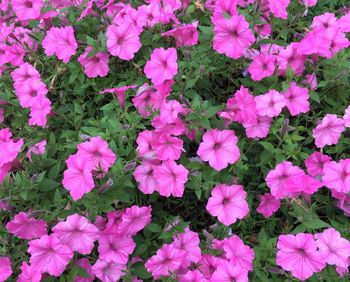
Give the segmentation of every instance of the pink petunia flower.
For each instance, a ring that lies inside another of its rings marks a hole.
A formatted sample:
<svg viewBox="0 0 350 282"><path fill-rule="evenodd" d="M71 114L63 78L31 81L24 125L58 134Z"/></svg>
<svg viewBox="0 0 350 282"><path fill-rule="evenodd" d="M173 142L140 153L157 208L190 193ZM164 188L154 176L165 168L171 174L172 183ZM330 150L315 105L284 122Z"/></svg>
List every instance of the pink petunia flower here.
<svg viewBox="0 0 350 282"><path fill-rule="evenodd" d="M299 114L308 112L310 108L310 105L308 100L309 98L309 93L307 88L300 87L294 82L292 82L287 90L283 93L286 100L286 105L289 111L292 116L295 116Z"/></svg>
<svg viewBox="0 0 350 282"><path fill-rule="evenodd" d="M229 186L224 184L220 184L215 186L211 192L211 196L208 200L206 207L207 211L213 216L217 216L219 221L225 225L228 226L234 223L239 219L242 219L248 214L249 210L248 204L246 200L246 193L242 185L233 185Z"/></svg>
<svg viewBox="0 0 350 282"><path fill-rule="evenodd" d="M161 85L164 81L172 79L178 72L177 56L177 52L175 48L170 48L166 49L162 48L155 48L152 53L150 59L146 64L144 70L144 74L145 72L147 78L151 79L155 85Z"/></svg>
<svg viewBox="0 0 350 282"><path fill-rule="evenodd" d="M124 275L126 270L126 266L113 262L107 262L103 260L99 259L98 259L94 265L92 266L92 270L95 275L99 279L103 282L112 282L119 281L120 278Z"/></svg>
<svg viewBox="0 0 350 282"><path fill-rule="evenodd" d="M30 114L29 125L31 126L36 125L38 126L45 127L47 123L47 117L51 112L51 101L47 98L44 96L38 96L36 100L35 98L35 103L32 104L30 110Z"/></svg>
<svg viewBox="0 0 350 282"><path fill-rule="evenodd" d="M74 282L92 282L95 280L95 276L92 271L92 267L87 258L81 258L76 261L76 265L84 269L84 270L87 275L87 277L82 277L77 274L74 279Z"/></svg>
<svg viewBox="0 0 350 282"><path fill-rule="evenodd" d="M298 194L290 189L285 183L292 178L300 176L305 174L303 170L296 166L294 166L290 161L284 161L276 166L274 170L270 170L265 179L268 187L270 188L271 195L278 199L282 199L288 197L294 197Z"/></svg>
<svg viewBox="0 0 350 282"><path fill-rule="evenodd" d="M318 148L322 148L327 145L332 145L337 144L341 135L341 134L345 129L344 125L344 121L336 116L335 114L327 114L317 126L317 127L313 129L312 134L315 139L315 144Z"/></svg>
<svg viewBox="0 0 350 282"><path fill-rule="evenodd" d="M247 71L251 74L251 78L255 81L259 81L265 78L273 75L275 68L275 63L276 57L272 55L266 54L259 54L253 58L253 60L249 66L248 65Z"/></svg>
<svg viewBox="0 0 350 282"><path fill-rule="evenodd" d="M288 18L288 14L287 9L290 3L290 0L268 0L268 6L271 12L274 16L285 20Z"/></svg>
<svg viewBox="0 0 350 282"><path fill-rule="evenodd" d="M350 159L343 159L338 162L332 161L324 164L322 181L324 185L331 189L341 193L348 193L350 190Z"/></svg>
<svg viewBox="0 0 350 282"><path fill-rule="evenodd" d="M246 245L244 243L237 235L233 235L232 237L226 238L222 241L222 247L225 253L226 258L228 259L233 266L237 266L244 269L251 271L253 270L253 262L255 254L253 249Z"/></svg>
<svg viewBox="0 0 350 282"><path fill-rule="evenodd" d="M350 128L350 104L345 111L343 118L345 127Z"/></svg>
<svg viewBox="0 0 350 282"><path fill-rule="evenodd" d="M166 133L159 135L159 137L153 142L153 147L159 160L165 161L168 160L178 160L180 157L183 150L183 141L177 137L173 137Z"/></svg>
<svg viewBox="0 0 350 282"><path fill-rule="evenodd" d="M222 259L218 259L218 264L216 269L212 275L210 281L217 282L228 282L232 281L239 282L248 282L248 271L245 269L241 267L232 265L229 261Z"/></svg>
<svg viewBox="0 0 350 282"><path fill-rule="evenodd" d="M315 178L305 174L300 174L300 175L290 178L285 182L285 186L289 188L287 189L294 194L295 193L299 193L303 195L307 194L311 195L315 193L323 186L322 182Z"/></svg>
<svg viewBox="0 0 350 282"><path fill-rule="evenodd" d="M121 265L126 265L128 261L130 253L132 254L136 246L132 238L128 236L124 236L118 237L113 234L109 235L101 235L98 240L99 244L98 249L99 254L99 258L107 262L112 262L117 263Z"/></svg>
<svg viewBox="0 0 350 282"><path fill-rule="evenodd" d="M346 37L345 33L341 32L340 28L338 27L331 27L326 30L326 36L330 43L330 47L331 55L328 57L330 58L334 57L338 52L350 46L350 42Z"/></svg>
<svg viewBox="0 0 350 282"><path fill-rule="evenodd" d="M172 244L173 245L177 248L186 252L186 254L184 258L183 266L187 266L191 264L192 263L197 263L200 261L201 257L201 250L199 246L200 242L199 238L198 233L189 230L189 228L186 228L184 233L180 233L175 235L174 240Z"/></svg>
<svg viewBox="0 0 350 282"><path fill-rule="evenodd" d="M180 275L178 281L181 282L208 282L208 280L204 278L204 275L198 270L194 270L192 271L187 271L186 274Z"/></svg>
<svg viewBox="0 0 350 282"><path fill-rule="evenodd" d="M275 117L279 115L281 112L284 106L286 106L286 100L284 96L282 94L275 90L269 90L266 94L260 95L255 97L255 99L257 110L258 115L271 117Z"/></svg>
<svg viewBox="0 0 350 282"><path fill-rule="evenodd" d="M20 268L21 269L21 273L18 277L18 278L17 282L40 282L42 279L42 273L37 271L35 271L37 270L30 265L29 266L26 262L22 262L22 264ZM1 282L1 278L0 280Z"/></svg>
<svg viewBox="0 0 350 282"><path fill-rule="evenodd" d="M325 268L326 264L323 258L321 253L317 249L317 245L314 239L312 234L300 233L294 235L280 235L278 239L277 246L278 250L277 252L276 263L280 266L287 271L290 271L292 275L298 279L303 281L311 277L315 272L319 272Z"/></svg>
<svg viewBox="0 0 350 282"><path fill-rule="evenodd" d="M294 42L279 51L276 57L276 64L278 67L278 73L285 76L289 66L293 71L294 71L296 75L300 75L303 73L305 66L305 61L307 57L298 53L298 43Z"/></svg>
<svg viewBox="0 0 350 282"><path fill-rule="evenodd" d="M327 12L317 16L313 17L312 23L310 27L313 28L322 27L326 30L331 27L336 27L338 26L337 22L337 18L334 13L331 13Z"/></svg>
<svg viewBox="0 0 350 282"><path fill-rule="evenodd" d="M133 173L133 175L138 184L138 186L139 190L145 194L151 194L155 191L158 190L158 183L154 175L154 171L157 166L151 162L144 161L141 165L137 166L137 167Z"/></svg>
<svg viewBox="0 0 350 282"><path fill-rule="evenodd" d="M48 30L44 39L43 40L42 45L47 56L51 56L55 54L56 56L66 64L67 64L70 59L70 57L76 54L76 50L78 46L74 36L74 31L72 26L68 26L64 27L52 27Z"/></svg>
<svg viewBox="0 0 350 282"><path fill-rule="evenodd" d="M235 134L234 130L225 130L211 129L206 132L203 136L197 152L198 156L204 161L208 161L210 166L217 171L219 171L225 168L230 164L234 163L238 160L240 156L240 152L237 143L238 139Z"/></svg>
<svg viewBox="0 0 350 282"><path fill-rule="evenodd" d="M94 246L94 242L98 239L99 235L99 230L84 217L77 214L74 214L67 217L66 220L57 224L52 228L52 232L59 238L62 243L68 246L73 250L81 254L90 254Z"/></svg>
<svg viewBox="0 0 350 282"><path fill-rule="evenodd" d="M153 278L158 279L163 276L165 277L169 275L174 272L181 267L186 252L177 248L171 244L164 244L161 249L157 251L156 255L152 256L145 264L145 266L148 272L152 273Z"/></svg>
<svg viewBox="0 0 350 282"><path fill-rule="evenodd" d="M43 140L35 144L30 146L26 155L31 162L31 156L32 154L37 155L43 155L45 153L47 141L45 140Z"/></svg>
<svg viewBox="0 0 350 282"><path fill-rule="evenodd" d="M45 96L48 92L48 90L46 86L40 79L34 78L30 78L26 80L21 85L15 84L15 92L19 100L21 107L26 108L31 108L36 105L34 104L38 103L39 97L45 97Z"/></svg>
<svg viewBox="0 0 350 282"><path fill-rule="evenodd" d="M174 37L176 41L176 47L191 46L196 45L198 42L198 30L197 32L198 21L197 21L190 24L185 24L178 26L173 29L166 32L161 33L161 36L166 37Z"/></svg>
<svg viewBox="0 0 350 282"><path fill-rule="evenodd" d="M10 259L7 257L0 257L0 282L5 281L10 277L13 272L12 270L11 263Z"/></svg>
<svg viewBox="0 0 350 282"><path fill-rule="evenodd" d="M61 243L59 239L53 234L49 235L45 235L38 239L30 241L29 244L28 253L31 254L30 261L31 266L39 272L46 272L53 276L59 277L63 272L73 256L73 251L66 245Z"/></svg>
<svg viewBox="0 0 350 282"><path fill-rule="evenodd" d="M262 214L265 218L272 216L272 214L276 212L280 207L281 203L279 199L277 199L269 193L265 193L264 195L260 195L260 202L258 208L256 209L258 213Z"/></svg>
<svg viewBox="0 0 350 282"><path fill-rule="evenodd" d="M128 89L133 89L137 87L137 85L125 85L127 86L123 86L114 88L110 88L104 89L105 90L99 92L99 94L111 93L115 95L117 98L118 103L123 110L125 106L125 94Z"/></svg>
<svg viewBox="0 0 350 282"><path fill-rule="evenodd" d="M90 78L93 78L98 76L102 77L107 76L107 75L109 71L109 57L108 53L104 52L98 52L92 56L88 57L89 53L94 49L92 47L88 46L83 54L79 56L78 61L82 66L85 74Z"/></svg>
<svg viewBox="0 0 350 282"><path fill-rule="evenodd" d="M24 63L14 70L11 74L14 84L15 89L19 89L17 88L23 85L21 84L25 84L28 79L35 79L40 80L40 74L33 66L28 63Z"/></svg>
<svg viewBox="0 0 350 282"><path fill-rule="evenodd" d="M318 176L319 175L323 175L323 169L325 164L331 162L331 157L328 156L316 151L317 152L314 152L304 161L307 171L308 174L314 177Z"/></svg>
<svg viewBox="0 0 350 282"><path fill-rule="evenodd" d="M182 165L180 163L179 165L174 161L168 160L170 161L163 161L161 165L156 167L154 171L154 176L158 183L158 191L160 195L167 197L171 195L175 197L182 197L184 192L185 186L186 181L187 183L189 171Z"/></svg>
<svg viewBox="0 0 350 282"><path fill-rule="evenodd" d="M125 209L124 213L122 214L120 223L118 226L118 232L119 232L124 235L133 236L135 235L151 222L151 215L152 209L150 206L146 206L140 207L136 205L132 206L132 207Z"/></svg>
<svg viewBox="0 0 350 282"><path fill-rule="evenodd" d="M13 220L7 223L6 225L6 229L11 233L22 239L30 240L34 238L39 238L42 236L47 234L47 225L45 221L43 220L38 220L32 217L29 217L26 213L22 212L21 212L14 216Z"/></svg>
<svg viewBox="0 0 350 282"><path fill-rule="evenodd" d="M323 27L317 27L307 33L303 39L301 40L297 46L298 52L301 55L311 55L313 54L328 58L332 57L331 56L330 47L331 42L327 37L326 33Z"/></svg>
<svg viewBox="0 0 350 282"><path fill-rule="evenodd" d="M70 156L66 162L67 166L67 170L64 171L64 177L62 181L64 188L68 190L74 201L76 201L82 198L84 194L90 192L95 186L92 174L92 170L94 169L94 165L88 157L83 157L79 155L75 154Z"/></svg>
<svg viewBox="0 0 350 282"><path fill-rule="evenodd" d="M93 165L96 170L100 167L106 172L112 167L115 162L117 157L114 153L109 147L108 143L99 136L93 137L88 141L78 144L78 150L77 154L82 157L87 157Z"/></svg>
<svg viewBox="0 0 350 282"><path fill-rule="evenodd" d="M327 264L334 265L347 268L349 264L348 265L348 260L350 256L350 242L347 240L341 237L340 233L333 228L329 228L320 233L314 234L315 240L316 238L316 243L323 258Z"/></svg>
<svg viewBox="0 0 350 282"><path fill-rule="evenodd" d="M338 19L338 23L339 27L342 32L350 32L350 11L348 12L343 16Z"/></svg>
<svg viewBox="0 0 350 282"><path fill-rule="evenodd" d="M108 52L114 56L116 56L123 60L130 60L134 58L134 54L138 52L142 45L140 41L140 34L138 29L133 25L129 23L125 22L121 22L116 25L110 25L107 29L106 35L107 39L106 43Z"/></svg>
<svg viewBox="0 0 350 282"><path fill-rule="evenodd" d="M41 11L41 9L44 5L43 1L41 0L11 0L11 6L13 10L16 14L17 18L21 21L29 20L33 20L37 19L40 15Z"/></svg>
<svg viewBox="0 0 350 282"><path fill-rule="evenodd" d="M215 19L214 24L214 30L213 49L219 53L224 54L228 57L235 59L243 56L245 51L248 49L255 40L254 34L250 29L248 23L242 15L234 15L229 19Z"/></svg>
<svg viewBox="0 0 350 282"><path fill-rule="evenodd" d="M255 124L244 124L244 126L246 130L246 134L248 138L264 138L268 135L270 127L272 122L272 118L271 117L263 116L259 116L258 114L257 119L257 123Z"/></svg>
<svg viewBox="0 0 350 282"><path fill-rule="evenodd" d="M168 123L172 123L176 121L176 120L179 116L179 114L183 114L184 115L186 114L186 110L184 106L175 100L171 100L163 103L162 104L160 110L160 118L163 122Z"/></svg>

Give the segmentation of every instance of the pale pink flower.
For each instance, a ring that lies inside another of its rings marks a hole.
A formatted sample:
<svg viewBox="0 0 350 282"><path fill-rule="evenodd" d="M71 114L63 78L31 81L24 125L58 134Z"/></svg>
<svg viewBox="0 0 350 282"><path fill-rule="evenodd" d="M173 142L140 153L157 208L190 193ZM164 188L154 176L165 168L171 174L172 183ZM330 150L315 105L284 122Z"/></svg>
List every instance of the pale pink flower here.
<svg viewBox="0 0 350 282"><path fill-rule="evenodd" d="M144 70L144 74L145 72L147 78L151 79L155 85L160 85L165 81L173 78L178 72L177 56L177 52L175 48L170 48L166 49L162 48L155 48L152 53L150 59L146 64Z"/></svg>
<svg viewBox="0 0 350 282"><path fill-rule="evenodd" d="M37 18L40 16L41 10L44 4L42 0L11 0L11 7L16 14L17 18L21 21L38 19Z"/></svg>
<svg viewBox="0 0 350 282"><path fill-rule="evenodd" d="M34 238L39 238L42 236L47 234L47 225L45 221L43 220L38 220L32 217L28 217L28 215L27 214L23 212L19 212L11 221L6 224L6 229L11 233L22 239L30 240Z"/></svg>
<svg viewBox="0 0 350 282"><path fill-rule="evenodd" d="M244 243L237 235L233 235L232 237L226 238L222 241L222 247L225 253L226 258L228 259L233 266L237 266L244 269L251 271L253 270L253 262L255 254L253 249L246 245Z"/></svg>
<svg viewBox="0 0 350 282"><path fill-rule="evenodd" d="M5 281L10 277L13 272L12 270L11 263L10 259L7 257L0 257L0 280L1 282Z"/></svg>
<svg viewBox="0 0 350 282"><path fill-rule="evenodd" d="M199 246L200 242L199 238L198 233L191 231L187 228L186 228L184 233L181 233L175 234L173 243L171 244L173 245L177 248L186 252L186 254L184 257L184 261L183 266L190 265L193 261L193 263L197 263L200 261L201 257L201 250Z"/></svg>
<svg viewBox="0 0 350 282"><path fill-rule="evenodd" d="M292 116L295 116L299 114L308 112L310 108L310 105L308 100L309 98L309 93L307 88L300 87L294 82L292 82L287 90L283 93L286 100L286 105L289 111Z"/></svg>
<svg viewBox="0 0 350 282"><path fill-rule="evenodd" d="M72 26L68 26L64 27L52 27L48 30L44 39L42 43L46 55L49 56L55 55L66 64L67 64L70 59L70 57L76 54L76 50L78 46L74 36L74 31Z"/></svg>
<svg viewBox="0 0 350 282"><path fill-rule="evenodd" d="M318 176L319 175L323 175L323 169L325 164L331 162L331 157L328 156L316 151L317 152L314 152L304 161L307 171L308 174L314 177Z"/></svg>
<svg viewBox="0 0 350 282"><path fill-rule="evenodd" d="M52 232L60 239L61 243L65 244L75 251L81 254L90 254L94 246L94 242L98 239L99 235L99 230L84 217L77 214L74 214L67 217L66 220L57 224L52 228Z"/></svg>
<svg viewBox="0 0 350 282"><path fill-rule="evenodd" d="M139 190L145 194L151 194L158 189L157 179L155 178L154 173L155 169L157 165L151 162L144 161L141 165L137 166L134 172L133 171L133 175L138 184L138 186Z"/></svg>
<svg viewBox="0 0 350 282"><path fill-rule="evenodd" d="M208 200L206 207L207 211L213 216L217 216L219 221L225 225L228 226L234 223L239 219L242 219L248 214L249 210L248 204L246 200L246 193L242 185L233 185L229 186L224 184L220 184L215 186L211 192L211 196Z"/></svg>
<svg viewBox="0 0 350 282"><path fill-rule="evenodd" d="M35 268L25 262L22 262L22 264L20 268L21 269L21 273L18 277L18 278L17 282L40 282L42 279L42 273L37 271L36 270ZM1 278L0 280L1 282Z"/></svg>
<svg viewBox="0 0 350 282"><path fill-rule="evenodd" d="M51 112L51 101L47 98L44 96L38 96L34 103L31 106L30 110L30 114L29 125L31 126L35 125L43 127L45 127L47 123L47 117Z"/></svg>
<svg viewBox="0 0 350 282"><path fill-rule="evenodd" d="M349 264L348 265L348 260L350 256L350 242L346 239L342 238L340 233L333 228L329 228L320 233L314 235L317 245L322 256L326 263L331 265L335 265L339 267L343 267L347 268Z"/></svg>
<svg viewBox="0 0 350 282"><path fill-rule="evenodd" d="M334 13L331 13L327 12L317 16L315 16L312 21L311 28L323 27L326 30L331 27L338 27L337 19Z"/></svg>
<svg viewBox="0 0 350 282"><path fill-rule="evenodd" d="M92 174L92 170L94 169L94 165L88 157L83 157L79 155L75 154L70 156L66 162L68 168L64 173L64 177L62 183L65 189L69 190L72 197L74 201L76 201L83 197L84 194L90 192L95 186Z"/></svg>
<svg viewBox="0 0 350 282"><path fill-rule="evenodd" d="M223 259L219 259L217 267L210 279L210 281L215 282L229 282L233 281L238 282L248 282L248 271L245 269L241 267L234 265L233 265L228 261Z"/></svg>
<svg viewBox="0 0 350 282"><path fill-rule="evenodd" d="M350 104L345 111L345 113L343 117L345 127L350 128Z"/></svg>
<svg viewBox="0 0 350 282"><path fill-rule="evenodd" d="M323 258L321 253L317 249L317 245L314 239L312 234L300 233L294 235L280 235L278 239L277 246L278 250L277 252L276 263L280 266L287 271L290 271L292 275L298 279L303 281L311 277L315 273L320 271L325 268L326 264Z"/></svg>
<svg viewBox="0 0 350 282"><path fill-rule="evenodd" d="M238 160L240 156L240 152L237 143L238 139L235 134L234 130L225 130L211 129L206 132L203 136L197 152L198 156L204 161L208 161L210 166L219 171L225 168L230 164L234 163Z"/></svg>
<svg viewBox="0 0 350 282"><path fill-rule="evenodd" d="M246 128L246 134L248 138L263 138L267 137L272 122L272 118L271 117L263 116L259 116L258 114L257 118L257 122L255 125L254 123L250 124L244 124L245 130Z"/></svg>
<svg viewBox="0 0 350 282"><path fill-rule="evenodd" d="M92 270L95 275L99 279L103 282L114 282L119 281L120 278L124 275L126 270L126 266L113 262L107 262L103 260L99 259L98 259L94 265L92 266Z"/></svg>
<svg viewBox="0 0 350 282"><path fill-rule="evenodd" d="M154 159L156 158L156 154L155 150L153 146L154 142L158 139L158 134L153 131L148 130L144 130L138 134L138 136L136 140L137 145L137 154L139 158L142 158L148 160Z"/></svg>
<svg viewBox="0 0 350 282"><path fill-rule="evenodd" d="M345 129L344 125L344 121L336 116L335 114L327 114L317 126L317 127L312 130L313 134L312 134L315 139L315 143L318 148L322 148L327 145L332 145L337 144L341 135L341 134Z"/></svg>
<svg viewBox="0 0 350 282"><path fill-rule="evenodd" d="M272 195L277 199L282 199L288 197L294 197L299 193L290 190L286 183L286 182L292 178L300 176L305 174L303 170L296 166L294 166L290 161L284 161L276 166L274 170L270 170L265 179L268 187L269 187Z"/></svg>
<svg viewBox="0 0 350 282"><path fill-rule="evenodd" d="M125 22L121 22L116 25L110 25L107 29L106 35L107 39L106 43L108 52L109 52L114 56L116 56L123 60L130 60L134 58L134 54L138 52L142 45L140 41L140 37L139 30L133 25L129 23Z"/></svg>
<svg viewBox="0 0 350 282"><path fill-rule="evenodd" d="M192 271L187 271L186 274L180 275L179 278L178 282L207 282L208 280L204 278L204 275L198 270L194 270Z"/></svg>
<svg viewBox="0 0 350 282"><path fill-rule="evenodd" d="M271 12L274 16L285 20L288 18L288 14L287 9L290 3L290 0L268 0L268 6Z"/></svg>
<svg viewBox="0 0 350 282"><path fill-rule="evenodd" d="M271 117L275 117L279 115L281 112L284 106L286 106L286 100L284 96L282 94L275 90L269 90L268 92L262 95L256 96L255 99L257 110L258 115Z"/></svg>
<svg viewBox="0 0 350 282"><path fill-rule="evenodd" d="M177 101L175 100L171 100L163 103L162 104L160 110L160 118L163 122L167 123L171 123L175 122L179 115L180 114L186 114L186 110L184 106Z"/></svg>
<svg viewBox="0 0 350 282"><path fill-rule="evenodd" d="M39 272L46 272L51 275L59 277L63 272L69 263L73 256L73 251L66 245L61 243L59 239L53 234L49 235L45 235L38 239L30 241L29 244L28 253L31 254L30 261L31 266Z"/></svg>
<svg viewBox="0 0 350 282"><path fill-rule="evenodd" d="M306 58L306 56L304 55L300 55L298 52L298 43L291 43L291 44L280 50L277 55L276 58L277 63L276 64L278 67L278 73L285 76L288 68L289 67L294 71L296 75L301 75L303 72L305 67L304 66Z"/></svg>
<svg viewBox="0 0 350 282"><path fill-rule="evenodd" d="M338 162L332 161L324 164L322 181L324 185L331 189L341 193L348 193L350 190L350 159L343 159Z"/></svg>
<svg viewBox="0 0 350 282"><path fill-rule="evenodd" d="M274 55L264 54L259 54L253 58L253 60L249 66L248 65L247 71L251 74L251 78L255 81L259 81L266 77L273 75L275 68L275 62L276 58Z"/></svg>
<svg viewBox="0 0 350 282"><path fill-rule="evenodd" d="M323 57L330 58L331 56L330 48L331 42L327 37L327 35L323 27L317 27L307 33L304 38L300 41L297 48L298 48L298 53L302 55L309 55L316 54Z"/></svg>
<svg viewBox="0 0 350 282"><path fill-rule="evenodd" d="M260 195L260 202L258 208L256 209L258 213L262 214L265 218L272 216L272 214L276 212L280 207L281 203L279 199L277 199L269 193L265 193L264 195Z"/></svg>
<svg viewBox="0 0 350 282"><path fill-rule="evenodd" d="M157 251L156 255L152 256L145 264L145 266L148 272L152 273L152 275L156 280L163 276L165 277L173 273L181 267L186 252L177 248L171 244L164 244L161 249Z"/></svg>
<svg viewBox="0 0 350 282"><path fill-rule="evenodd" d="M180 163L179 165L174 161L163 161L161 165L156 167L154 171L154 176L158 183L158 191L160 195L167 197L171 195L175 197L182 197L184 192L185 186L186 181L187 183L189 171L182 165Z"/></svg>
<svg viewBox="0 0 350 282"><path fill-rule="evenodd" d="M114 153L109 147L108 143L99 136L93 137L88 141L78 144L78 150L77 154L80 156L89 158L93 165L95 169L102 168L105 172L112 167L115 162L117 157Z"/></svg>
<svg viewBox="0 0 350 282"><path fill-rule="evenodd" d="M136 245L131 237L127 236L122 236L120 237L113 234L109 235L101 235L98 240L99 244L98 249L99 254L99 258L107 262L112 262L117 263L121 265L126 265L128 261L129 255L133 253Z"/></svg>
<svg viewBox="0 0 350 282"><path fill-rule="evenodd" d="M152 147L153 147L156 153L158 159L163 161L170 160L178 160L180 157L183 150L183 141L180 139L176 137L171 136L167 133L163 133L155 140Z"/></svg>
<svg viewBox="0 0 350 282"><path fill-rule="evenodd" d="M74 279L74 282L92 282L95 280L95 276L92 271L92 267L87 258L81 258L76 261L76 265L77 265L82 268L83 268L88 277L82 277L77 274Z"/></svg>
<svg viewBox="0 0 350 282"><path fill-rule="evenodd" d="M43 140L35 144L30 146L26 155L27 156L29 160L31 160L31 156L32 154L37 155L43 155L45 153L47 141L45 140Z"/></svg>
<svg viewBox="0 0 350 282"><path fill-rule="evenodd" d="M205 254L203 254L201 259L198 264L198 269L204 274L205 278L210 279L212 275L215 271L216 270L220 259L217 257L213 255Z"/></svg>
<svg viewBox="0 0 350 282"><path fill-rule="evenodd" d="M90 78L93 78L98 76L102 77L107 76L107 75L109 71L109 57L108 53L104 52L98 52L92 56L89 56L89 53L94 50L90 46L85 49L85 51L83 54L79 56L78 61L82 66L85 74Z"/></svg>
<svg viewBox="0 0 350 282"><path fill-rule="evenodd" d="M133 236L135 235L147 225L151 222L151 215L152 209L150 206L146 206L140 207L136 205L135 205L131 207L124 210L126 211L122 214L120 223L118 226L118 232L119 232L124 235Z"/></svg>
<svg viewBox="0 0 350 282"><path fill-rule="evenodd" d="M214 30L213 49L219 53L224 54L230 58L237 59L245 54L244 53L251 45L255 40L254 34L250 29L248 23L242 15L234 15L229 19L218 19L214 21Z"/></svg>
<svg viewBox="0 0 350 282"><path fill-rule="evenodd" d="M20 64L19 68L15 69L11 74L14 84L15 89L16 89L26 83L27 80L33 78L31 79L35 79L40 80L40 75L38 71L31 65L29 63L25 63L21 65Z"/></svg>
<svg viewBox="0 0 350 282"><path fill-rule="evenodd" d="M176 47L191 46L196 45L198 42L198 30L197 32L198 21L197 21L190 24L185 24L178 26L173 29L166 32L161 33L161 36L166 37L174 37L176 41Z"/></svg>
<svg viewBox="0 0 350 282"><path fill-rule="evenodd" d="M30 108L35 107L35 104L38 103L39 97L45 97L45 96L48 92L48 90L46 86L40 79L34 78L30 78L26 80L21 85L15 84L15 91L20 103L21 107L26 108Z"/></svg>

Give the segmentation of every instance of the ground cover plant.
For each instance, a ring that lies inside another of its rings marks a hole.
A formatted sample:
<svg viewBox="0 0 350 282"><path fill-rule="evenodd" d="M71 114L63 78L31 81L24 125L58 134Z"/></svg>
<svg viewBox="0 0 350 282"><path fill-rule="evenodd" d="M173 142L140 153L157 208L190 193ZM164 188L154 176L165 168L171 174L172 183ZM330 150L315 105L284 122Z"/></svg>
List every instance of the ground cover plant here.
<svg viewBox="0 0 350 282"><path fill-rule="evenodd" d="M0 244L0 281L156 281L349 281L350 247L350 135L349 78L350 56L350 7L348 1L336 0L182 0L117 1L89 0L2 0L0 4Z"/></svg>

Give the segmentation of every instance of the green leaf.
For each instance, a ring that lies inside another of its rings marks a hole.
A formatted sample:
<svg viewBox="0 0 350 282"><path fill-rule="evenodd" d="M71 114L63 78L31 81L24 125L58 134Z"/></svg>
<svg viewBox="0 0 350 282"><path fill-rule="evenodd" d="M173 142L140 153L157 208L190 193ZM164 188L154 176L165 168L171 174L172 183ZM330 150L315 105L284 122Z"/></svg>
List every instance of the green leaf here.
<svg viewBox="0 0 350 282"><path fill-rule="evenodd" d="M142 279L150 279L152 276L146 269L143 262L138 262L133 265L132 272L134 274L138 277Z"/></svg>
<svg viewBox="0 0 350 282"><path fill-rule="evenodd" d="M159 225L155 223L150 223L146 228L150 231L154 233L158 233L158 232L162 231L162 227Z"/></svg>

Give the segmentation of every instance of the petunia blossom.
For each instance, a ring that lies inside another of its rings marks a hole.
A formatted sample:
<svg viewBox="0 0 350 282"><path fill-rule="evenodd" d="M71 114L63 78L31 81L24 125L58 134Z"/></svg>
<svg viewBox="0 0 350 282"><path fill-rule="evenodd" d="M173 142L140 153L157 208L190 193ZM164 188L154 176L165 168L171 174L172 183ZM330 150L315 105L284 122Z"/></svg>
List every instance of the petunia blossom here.
<svg viewBox="0 0 350 282"><path fill-rule="evenodd" d="M350 192L350 160L349 158L347 159L343 159L338 162L332 161L324 164L322 181L324 185L328 187L328 188L340 193L346 193Z"/></svg>
<svg viewBox="0 0 350 282"><path fill-rule="evenodd" d="M327 145L332 145L337 144L341 135L341 134L345 129L344 125L344 121L336 116L335 114L327 114L317 126L317 127L313 129L312 134L315 139L315 144L318 148L322 148Z"/></svg>
<svg viewBox="0 0 350 282"><path fill-rule="evenodd" d="M21 273L18 277L17 282L40 282L42 279L42 273L38 271L33 267L30 265L29 265L24 261L21 266L20 269L21 269ZM2 281L1 278L0 281Z"/></svg>
<svg viewBox="0 0 350 282"><path fill-rule="evenodd" d="M275 90L270 90L266 93L255 97L256 106L258 115L271 117L275 117L279 115L281 112L284 106L286 106L286 100L284 96L282 94Z"/></svg>
<svg viewBox="0 0 350 282"><path fill-rule="evenodd" d="M99 259L98 259L94 265L92 267L92 271L96 277L102 281L103 282L112 282L119 281L119 279L123 276L124 276L126 270L126 266L118 263L112 262L107 262L103 260Z"/></svg>
<svg viewBox="0 0 350 282"><path fill-rule="evenodd" d="M112 262L117 263L121 265L125 265L128 261L129 256L134 250L136 245L133 240L130 236L123 236L119 237L112 234L108 235L101 235L98 240L99 244L98 249L99 254L99 258L107 262Z"/></svg>
<svg viewBox="0 0 350 282"><path fill-rule="evenodd" d="M43 1L41 0L11 0L11 7L20 21L31 20L32 20L38 19L39 15L40 17L41 9L44 5Z"/></svg>
<svg viewBox="0 0 350 282"><path fill-rule="evenodd" d="M13 272L12 270L11 263L10 259L7 257L0 257L0 280L1 282L5 281L10 277Z"/></svg>
<svg viewBox="0 0 350 282"><path fill-rule="evenodd" d="M134 170L133 175L138 184L138 186L139 190L145 194L151 194L156 190L158 190L158 183L154 175L154 172L157 165L152 163L153 162L144 161L143 163L136 167L135 172Z"/></svg>
<svg viewBox="0 0 350 282"><path fill-rule="evenodd" d="M323 169L325 164L331 162L331 157L329 156L316 151L317 152L314 152L304 161L307 171L308 174L314 177L318 176L319 175L323 175Z"/></svg>
<svg viewBox="0 0 350 282"><path fill-rule="evenodd" d="M89 53L93 51L92 47L88 46L85 50L83 54L79 56L78 61L82 66L85 74L90 78L93 78L98 76L102 77L107 76L107 75L109 71L109 57L108 53L104 52L97 52L91 56L89 56Z"/></svg>
<svg viewBox="0 0 350 282"><path fill-rule="evenodd" d="M245 269L241 267L232 265L230 262L224 259L218 259L218 264L216 269L212 275L210 281L217 282L229 282L233 281L238 282L248 282L248 271Z"/></svg>
<svg viewBox="0 0 350 282"><path fill-rule="evenodd" d="M144 206L140 207L136 205L133 205L132 207L125 209L124 213L122 214L120 223L118 226L118 232L119 232L124 235L133 236L135 235L151 222L151 216L152 208L149 206Z"/></svg>
<svg viewBox="0 0 350 282"><path fill-rule="evenodd" d="M287 90L283 93L286 101L286 105L289 111L292 116L295 116L302 113L306 113L308 112L310 108L309 99L309 93L307 88L300 87L294 82L292 82Z"/></svg>
<svg viewBox="0 0 350 282"><path fill-rule="evenodd" d="M276 212L280 207L281 203L279 199L277 199L269 193L265 193L264 195L260 195L260 202L258 208L256 209L258 213L262 214L265 218L272 216L272 214Z"/></svg>
<svg viewBox="0 0 350 282"><path fill-rule="evenodd" d="M272 55L268 54L259 54L253 58L253 60L249 66L248 65L247 72L251 74L251 78L255 81L259 81L263 79L272 75L273 75L275 68L275 63L276 57Z"/></svg>

